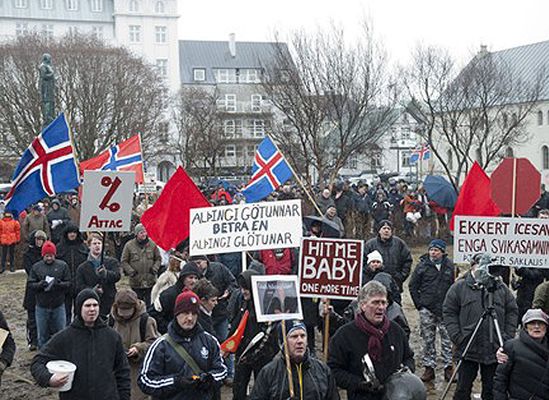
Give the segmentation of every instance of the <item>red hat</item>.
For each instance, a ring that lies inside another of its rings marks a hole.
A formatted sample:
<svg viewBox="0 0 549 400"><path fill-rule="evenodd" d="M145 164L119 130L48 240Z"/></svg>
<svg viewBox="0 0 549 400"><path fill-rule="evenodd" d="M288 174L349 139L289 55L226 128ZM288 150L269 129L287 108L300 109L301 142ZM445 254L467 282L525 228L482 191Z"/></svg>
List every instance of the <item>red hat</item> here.
<svg viewBox="0 0 549 400"><path fill-rule="evenodd" d="M193 314L198 314L199 308L199 299L197 295L189 289L185 289L177 296L174 309L174 317L181 313L188 312L195 313Z"/></svg>
<svg viewBox="0 0 549 400"><path fill-rule="evenodd" d="M56 253L56 247L54 243L50 241L45 241L43 245L42 244L41 253L42 257L46 255L47 254L53 254L55 257Z"/></svg>

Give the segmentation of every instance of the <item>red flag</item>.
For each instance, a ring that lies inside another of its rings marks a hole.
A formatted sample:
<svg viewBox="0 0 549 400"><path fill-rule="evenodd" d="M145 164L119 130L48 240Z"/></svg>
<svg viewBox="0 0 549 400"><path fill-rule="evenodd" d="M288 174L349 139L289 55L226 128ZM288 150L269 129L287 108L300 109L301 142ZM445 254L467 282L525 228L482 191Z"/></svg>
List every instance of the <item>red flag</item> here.
<svg viewBox="0 0 549 400"><path fill-rule="evenodd" d="M231 337L230 337L220 345L220 349L225 353L236 353L242 339L245 330L249 315L249 311L247 309L244 313L242 318L236 330Z"/></svg>
<svg viewBox="0 0 549 400"><path fill-rule="evenodd" d="M145 227L150 238L160 247L165 250L168 250L175 247L189 236L190 220L190 209L211 206L200 190L182 168L179 167L167 183L153 206L144 212L141 218L141 222Z"/></svg>
<svg viewBox="0 0 549 400"><path fill-rule="evenodd" d="M475 216L496 216L502 213L499 208L493 201L491 197L491 192L490 179L477 162L475 162L465 179L461 188L450 223L450 229L454 231L454 219L456 215Z"/></svg>
<svg viewBox="0 0 549 400"><path fill-rule="evenodd" d="M84 170L99 170L122 171L135 171L135 182L142 185L144 181L143 170L143 161L140 137L138 134L116 145L112 146L94 158L81 162L80 165L81 175Z"/></svg>

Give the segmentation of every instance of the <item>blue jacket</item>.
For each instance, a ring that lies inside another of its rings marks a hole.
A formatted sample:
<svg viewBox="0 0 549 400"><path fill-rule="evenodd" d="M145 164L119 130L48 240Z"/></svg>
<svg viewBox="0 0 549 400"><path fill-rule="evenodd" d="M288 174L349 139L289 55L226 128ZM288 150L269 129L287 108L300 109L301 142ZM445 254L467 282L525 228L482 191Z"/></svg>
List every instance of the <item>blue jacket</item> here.
<svg viewBox="0 0 549 400"><path fill-rule="evenodd" d="M213 383L204 389L181 387L178 383L180 377L191 378L194 374L189 366L166 339L165 335L159 338L151 345L146 354L138 380L138 385L144 393L150 395L155 399L178 400L201 400L212 399L217 388L221 386L223 380L227 374L227 369L220 354L219 344L215 337L204 331L198 323L188 335L183 336L183 331L173 319L168 328L168 333L172 339L184 347L203 372L212 375Z"/></svg>

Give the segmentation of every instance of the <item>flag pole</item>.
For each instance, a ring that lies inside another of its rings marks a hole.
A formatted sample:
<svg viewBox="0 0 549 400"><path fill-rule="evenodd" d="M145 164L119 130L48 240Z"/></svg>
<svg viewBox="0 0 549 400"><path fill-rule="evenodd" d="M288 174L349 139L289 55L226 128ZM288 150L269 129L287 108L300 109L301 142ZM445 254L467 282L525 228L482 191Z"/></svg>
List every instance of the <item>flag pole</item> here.
<svg viewBox="0 0 549 400"><path fill-rule="evenodd" d="M286 157L285 157L276 143L268 134L267 136L272 142L276 148L278 152L280 152L284 158L290 170L300 186L301 186L307 196L321 217L323 216L323 214L316 202L310 194L309 192L295 171Z"/></svg>
<svg viewBox="0 0 549 400"><path fill-rule="evenodd" d="M71 127L65 115L65 113L62 113L66 124L67 125L69 138L73 152L74 156L74 160L79 174L80 174L80 169L79 158L78 154L74 140Z"/></svg>
<svg viewBox="0 0 549 400"><path fill-rule="evenodd" d="M145 207L148 208L148 191L147 186L145 180L144 161L143 152L143 148L142 143L141 134L139 131L138 136L139 146L142 160L141 165L143 179L143 183L142 183L145 196Z"/></svg>

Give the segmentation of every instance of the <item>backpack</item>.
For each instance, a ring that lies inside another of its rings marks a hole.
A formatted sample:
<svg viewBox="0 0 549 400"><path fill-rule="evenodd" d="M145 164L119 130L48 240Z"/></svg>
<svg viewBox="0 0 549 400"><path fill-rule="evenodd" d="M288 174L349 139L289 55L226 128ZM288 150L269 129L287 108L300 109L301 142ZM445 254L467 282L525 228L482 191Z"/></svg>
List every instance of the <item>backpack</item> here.
<svg viewBox="0 0 549 400"><path fill-rule="evenodd" d="M144 341L146 337L146 328L149 316L148 312L144 312L140 317L139 328L141 341ZM115 321L110 313L108 319L108 326L113 327L115 322Z"/></svg>

